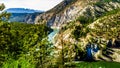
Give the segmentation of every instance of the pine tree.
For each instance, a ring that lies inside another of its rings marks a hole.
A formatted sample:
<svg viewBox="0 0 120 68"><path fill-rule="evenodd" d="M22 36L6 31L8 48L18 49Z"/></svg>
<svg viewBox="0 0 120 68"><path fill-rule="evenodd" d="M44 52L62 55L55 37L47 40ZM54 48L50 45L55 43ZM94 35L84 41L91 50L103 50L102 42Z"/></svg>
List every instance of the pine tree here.
<svg viewBox="0 0 120 68"><path fill-rule="evenodd" d="M5 21L7 21L11 15L10 13L4 12L2 11L5 9L5 5L3 3L1 4L0 5L0 12L1 10L0 17L0 22L4 20Z"/></svg>

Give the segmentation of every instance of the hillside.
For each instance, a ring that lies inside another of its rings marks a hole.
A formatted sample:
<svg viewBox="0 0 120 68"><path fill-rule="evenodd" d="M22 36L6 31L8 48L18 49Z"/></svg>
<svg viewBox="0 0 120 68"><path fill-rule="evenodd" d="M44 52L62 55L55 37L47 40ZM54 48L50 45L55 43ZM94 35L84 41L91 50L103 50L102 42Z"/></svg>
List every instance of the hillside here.
<svg viewBox="0 0 120 68"><path fill-rule="evenodd" d="M64 0L59 4L57 5L53 8L46 12L40 13L35 13L37 12L31 13L24 13L25 8L24 10L23 8L23 13L12 13L12 14L9 20L10 13L4 12L0 13L0 67L5 68L10 68L8 67L15 68L116 68L120 67L120 0ZM0 12L1 10L2 12L5 7L3 3L1 6L0 4ZM27 23L33 23L31 24L25 24ZM19 22L14 22L14 21L18 21ZM22 22L24 23L19 23Z"/></svg>
<svg viewBox="0 0 120 68"><path fill-rule="evenodd" d="M109 1L105 0L65 0L59 4L52 9L47 12L44 13L36 17L35 23L38 24L42 23L47 22L47 25L50 26L55 26L60 27L64 24L69 23L71 21L75 20L79 17L82 16L88 19L89 18L90 20L90 18L94 20L95 19L103 14L107 12L115 9L120 8L120 3L119 3L120 1L118 0L107 0Z"/></svg>
<svg viewBox="0 0 120 68"><path fill-rule="evenodd" d="M59 34L55 37L55 43L54 43L57 48L61 49L63 47L59 44L62 44L61 39L64 41L64 44L68 44L69 46L69 47L73 45L77 45L77 47L83 51L85 52L83 53L87 53L86 47L90 44L90 48L93 49L94 49L93 46L98 45L96 46L100 49L98 51L93 54L94 59L99 60L109 61L113 61L120 62L119 58L120 54L120 48L119 50L120 46L120 9L116 10L111 11L103 16L101 17L100 17L94 21L89 23L89 22L85 24L85 22L80 20L82 19L81 18L77 19L77 20L65 25L61 30Z"/></svg>
<svg viewBox="0 0 120 68"><path fill-rule="evenodd" d="M58 52L59 54L59 51L64 49L64 47L66 47L69 51L69 48L74 49L78 48L79 53L73 52L71 52L72 56L74 53L75 59L80 60L92 59L96 60L113 61L120 62L118 59L120 55L119 52L120 52L119 48L120 44L119 31L120 33L120 19L120 0L65 0L59 4L52 9L36 17L35 24L47 23L47 26L54 27L60 27L60 29L59 33L55 36L53 44L57 48L56 53ZM93 57L91 58L86 58L84 57L88 55L88 53L91 53ZM96 47L97 49L98 50L94 51ZM88 51L89 49L93 52ZM107 56L107 53L111 53L109 54ZM65 46L66 44L68 46ZM82 58L77 58L80 57ZM116 49L117 48L119 49Z"/></svg>

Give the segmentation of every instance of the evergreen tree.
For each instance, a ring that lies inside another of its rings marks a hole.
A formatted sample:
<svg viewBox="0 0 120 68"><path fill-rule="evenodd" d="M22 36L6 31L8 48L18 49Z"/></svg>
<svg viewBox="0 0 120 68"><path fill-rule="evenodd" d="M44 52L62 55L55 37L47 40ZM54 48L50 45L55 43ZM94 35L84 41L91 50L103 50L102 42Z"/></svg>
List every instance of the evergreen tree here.
<svg viewBox="0 0 120 68"><path fill-rule="evenodd" d="M4 20L4 21L8 20L11 15L10 13L4 12L2 11L5 9L5 5L3 3L1 4L0 5L0 12L1 10L0 17L0 22Z"/></svg>

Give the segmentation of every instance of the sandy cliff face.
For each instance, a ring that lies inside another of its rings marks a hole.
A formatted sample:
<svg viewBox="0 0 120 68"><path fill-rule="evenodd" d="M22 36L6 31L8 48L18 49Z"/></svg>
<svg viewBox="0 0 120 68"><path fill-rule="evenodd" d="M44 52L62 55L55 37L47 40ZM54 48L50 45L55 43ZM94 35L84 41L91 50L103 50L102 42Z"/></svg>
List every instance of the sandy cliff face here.
<svg viewBox="0 0 120 68"><path fill-rule="evenodd" d="M62 25L74 20L76 20L78 17L83 16L88 18L92 18L97 19L95 18L101 15L106 12L113 10L117 8L120 8L120 3L118 2L111 2L113 1L109 2L100 4L98 3L103 1L99 0L66 0L60 3L60 4L56 6L52 9L47 12L44 13L36 17L35 22L35 24L38 24L45 23L49 26L54 26L59 27L57 26L61 27Z"/></svg>

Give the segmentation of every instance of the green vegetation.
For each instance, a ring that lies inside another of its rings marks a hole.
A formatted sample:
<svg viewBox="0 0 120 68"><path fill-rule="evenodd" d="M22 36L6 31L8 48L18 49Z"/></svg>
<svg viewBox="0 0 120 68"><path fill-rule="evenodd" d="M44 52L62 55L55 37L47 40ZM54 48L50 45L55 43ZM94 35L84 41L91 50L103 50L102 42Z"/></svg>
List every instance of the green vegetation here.
<svg viewBox="0 0 120 68"><path fill-rule="evenodd" d="M16 60L12 59L8 60L5 62L4 63L2 67L5 68L35 68L35 64L30 63L29 61L23 58L18 59L20 60Z"/></svg>
<svg viewBox="0 0 120 68"><path fill-rule="evenodd" d="M120 67L120 63L114 62L107 62L103 61L100 61L96 62L85 62L73 63L74 64L68 67L76 68L116 68ZM74 67L72 67L72 66L73 66Z"/></svg>
<svg viewBox="0 0 120 68"><path fill-rule="evenodd" d="M86 37L86 36L89 31L89 30L86 26L86 28L79 26L75 26L75 29L72 33L74 37L74 38L78 40L78 38L82 37Z"/></svg>
<svg viewBox="0 0 120 68"><path fill-rule="evenodd" d="M106 16L110 15L115 14L120 11L120 9L113 9L115 10L107 11L106 12L101 14L100 16L96 16L96 19L92 18L93 17L89 18L84 16L82 16L79 17L75 20L78 21L82 24L84 25L82 26L86 26L90 24L96 20L105 16ZM102 4L103 4L103 3L102 2Z"/></svg>
<svg viewBox="0 0 120 68"><path fill-rule="evenodd" d="M82 26L83 27L80 26L75 26L74 24L75 28L75 29L72 33L76 39L83 36L84 38L86 35L90 30L91 29L87 28L88 25L92 23L98 19L102 18L103 17L107 16L118 13L120 10L120 9L116 9L108 12L103 13L102 15L97 17L98 18L94 20L94 18L89 18L82 16L81 16L78 18L77 19L74 23L77 21L79 21L80 22ZM76 27L81 27L81 28L79 29ZM117 24L119 24L118 22ZM73 26L73 25L72 24L72 26ZM67 28L66 27L66 29L67 29ZM82 27L82 30L81 29Z"/></svg>
<svg viewBox="0 0 120 68"><path fill-rule="evenodd" d="M78 21L82 24L86 24L90 23L94 21L94 18L89 18L82 16L81 16L76 20Z"/></svg>
<svg viewBox="0 0 120 68"><path fill-rule="evenodd" d="M0 46L0 63L3 64L5 62L6 64L4 65L8 64L6 63L7 61L11 63L13 62L11 60L11 62L9 61L7 60L11 59L15 60L15 62L19 60L21 56L22 57L26 58L26 60L30 60L28 61L34 64L37 64L37 66L40 64L44 64L42 63L47 61L49 60L44 60L49 56L50 56L51 51L52 51L50 47L52 46L47 42L47 38L46 38L50 29L47 27L43 25L34 25L30 24L14 23L7 23L3 22L3 24L1 21L0 26L0 41L1 39ZM40 60L38 61L35 60Z"/></svg>
<svg viewBox="0 0 120 68"><path fill-rule="evenodd" d="M120 23L119 19L120 15L119 11L120 9L117 9L103 14L103 18L98 17L96 21L99 20L100 24L98 23L94 23L94 29L90 28L89 25L93 22L95 21L93 17L89 18L82 16L79 17L76 21L72 22L63 28L60 33L61 33L59 40L60 44L58 44L58 46L61 45L60 49L56 47L53 47L48 40L47 36L51 31L51 29L45 25L44 24L38 25L30 24L26 24L14 22L9 23L8 21L7 23L7 19L9 19L9 14L8 14L5 12L1 13L0 18L0 67L5 68L111 68L116 67L114 68L120 67L120 63L110 62L101 62L103 61L97 62L85 62L75 63L74 61L77 55L77 59L82 59L86 57L86 52L85 48L82 48L84 44L81 44L81 42L80 38L84 38L86 39L86 37L88 34L93 37L89 39L93 41L86 40L88 41L91 43L95 43L99 45L104 44L105 46L105 48L103 50L107 49L106 42L107 41L104 42L100 40L100 42L96 42L95 38L96 39L98 40L102 38L106 39L104 40L116 39L114 40L119 40L120 34ZM64 35L62 33L64 31L70 28L74 31L71 31L73 36L76 40L74 41L80 41L80 44L77 43L75 44L72 43L63 39ZM3 3L0 7L1 12L4 8L4 6ZM106 0L107 3L110 0ZM108 52L104 52L105 55ZM79 22L77 23L74 22ZM101 24L102 22L102 26Z"/></svg>
<svg viewBox="0 0 120 68"><path fill-rule="evenodd" d="M9 18L11 14L6 12L1 12L0 15L0 22L3 21L7 21ZM6 5L2 4L0 6L0 11L4 10L5 6Z"/></svg>
<svg viewBox="0 0 120 68"><path fill-rule="evenodd" d="M40 25L26 24L13 22L9 23L7 21L3 20L3 17L6 18L10 15L4 14L3 13L5 12L1 13L1 15L0 20L1 18L0 25L0 67L7 68L41 68L46 67L50 65L49 62L50 64L51 59L52 55L51 57L52 48L47 39L48 34L50 33L51 29L46 26L47 25L42 24ZM3 10L2 6L4 7L4 5L0 6L1 10Z"/></svg>
<svg viewBox="0 0 120 68"><path fill-rule="evenodd" d="M115 2L119 2L120 4L120 1L118 0L102 0L94 4L95 5L99 6L104 5L103 3Z"/></svg>

